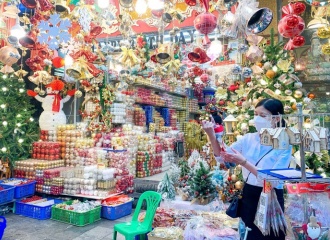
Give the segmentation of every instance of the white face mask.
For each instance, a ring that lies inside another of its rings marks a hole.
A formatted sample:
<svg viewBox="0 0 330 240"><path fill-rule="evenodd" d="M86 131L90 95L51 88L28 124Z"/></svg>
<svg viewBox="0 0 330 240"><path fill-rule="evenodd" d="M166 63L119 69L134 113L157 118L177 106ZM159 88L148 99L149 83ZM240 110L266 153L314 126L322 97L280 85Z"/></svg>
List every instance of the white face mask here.
<svg viewBox="0 0 330 240"><path fill-rule="evenodd" d="M267 120L267 119L260 116L254 116L254 123L256 128L259 133L262 128L271 128L272 126L271 121Z"/></svg>

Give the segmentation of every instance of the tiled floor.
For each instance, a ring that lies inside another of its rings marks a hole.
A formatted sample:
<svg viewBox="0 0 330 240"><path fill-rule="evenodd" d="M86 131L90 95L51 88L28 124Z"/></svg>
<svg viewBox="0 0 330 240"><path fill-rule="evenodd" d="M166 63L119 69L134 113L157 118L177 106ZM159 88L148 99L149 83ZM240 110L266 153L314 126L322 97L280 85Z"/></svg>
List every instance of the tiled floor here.
<svg viewBox="0 0 330 240"><path fill-rule="evenodd" d="M5 215L7 222L7 227L4 234L2 240L109 240L113 239L113 228L114 224L131 220L131 215L119 219L114 221L103 219L92 224L84 227L78 227L63 223L51 220L38 220L21 216L16 215L11 213ZM118 240L123 240L125 239L122 235L118 234L117 237Z"/></svg>

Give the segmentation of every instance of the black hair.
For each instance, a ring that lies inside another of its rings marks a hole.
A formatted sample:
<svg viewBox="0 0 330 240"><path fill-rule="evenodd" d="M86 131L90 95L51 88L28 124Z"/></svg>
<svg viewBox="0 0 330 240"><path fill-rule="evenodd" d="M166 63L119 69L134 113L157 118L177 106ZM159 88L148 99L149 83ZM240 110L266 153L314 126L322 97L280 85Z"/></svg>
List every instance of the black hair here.
<svg viewBox="0 0 330 240"><path fill-rule="evenodd" d="M267 98L269 99L264 99L258 102L255 108L262 106L263 107L270 112L271 112L272 115L283 115L284 113L284 107L281 101L271 98ZM277 127L285 127L285 122L283 118L280 125L279 121L277 124Z"/></svg>
<svg viewBox="0 0 330 240"><path fill-rule="evenodd" d="M221 117L221 116L218 115L216 111L215 113L212 113L212 116L215 122L216 123L220 125L222 125L223 121Z"/></svg>

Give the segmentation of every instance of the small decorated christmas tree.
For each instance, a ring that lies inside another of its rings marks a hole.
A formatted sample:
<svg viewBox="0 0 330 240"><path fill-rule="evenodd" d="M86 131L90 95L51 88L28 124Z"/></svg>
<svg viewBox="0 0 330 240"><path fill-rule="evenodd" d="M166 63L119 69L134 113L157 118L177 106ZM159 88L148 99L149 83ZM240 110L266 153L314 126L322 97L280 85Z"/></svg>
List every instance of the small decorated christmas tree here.
<svg viewBox="0 0 330 240"><path fill-rule="evenodd" d="M210 169L201 161L200 160L199 165L199 166L195 168L195 171L192 178L190 179L189 180L189 184L194 194L194 201L198 201L202 204L206 204L215 197L215 187L212 182L212 174L210 173Z"/></svg>
<svg viewBox="0 0 330 240"><path fill-rule="evenodd" d="M181 160L179 163L180 170L179 187L185 187L187 185L187 181L189 177L190 169L189 164L188 166L188 161L184 160Z"/></svg>
<svg viewBox="0 0 330 240"><path fill-rule="evenodd" d="M169 199L174 200L175 198L175 189L172 181L167 173L166 173L164 177L160 183L159 183L158 187L158 191L162 196L163 199Z"/></svg>

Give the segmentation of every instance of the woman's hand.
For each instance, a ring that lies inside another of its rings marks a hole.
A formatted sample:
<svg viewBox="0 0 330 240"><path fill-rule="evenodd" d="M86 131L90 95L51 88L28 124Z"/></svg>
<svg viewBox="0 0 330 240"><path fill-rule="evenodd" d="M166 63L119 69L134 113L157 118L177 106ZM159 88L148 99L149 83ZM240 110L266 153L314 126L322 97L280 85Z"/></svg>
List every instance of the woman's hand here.
<svg viewBox="0 0 330 240"><path fill-rule="evenodd" d="M227 162L243 165L241 166L244 166L245 165L247 161L243 155L239 152L232 148L230 149L234 152L233 153L229 153L229 152L222 151L220 155L226 163Z"/></svg>
<svg viewBox="0 0 330 240"><path fill-rule="evenodd" d="M215 134L214 129L215 123L213 118L211 115L210 119L211 117L211 121L209 121L203 120L202 123L202 127L208 136L216 135Z"/></svg>

